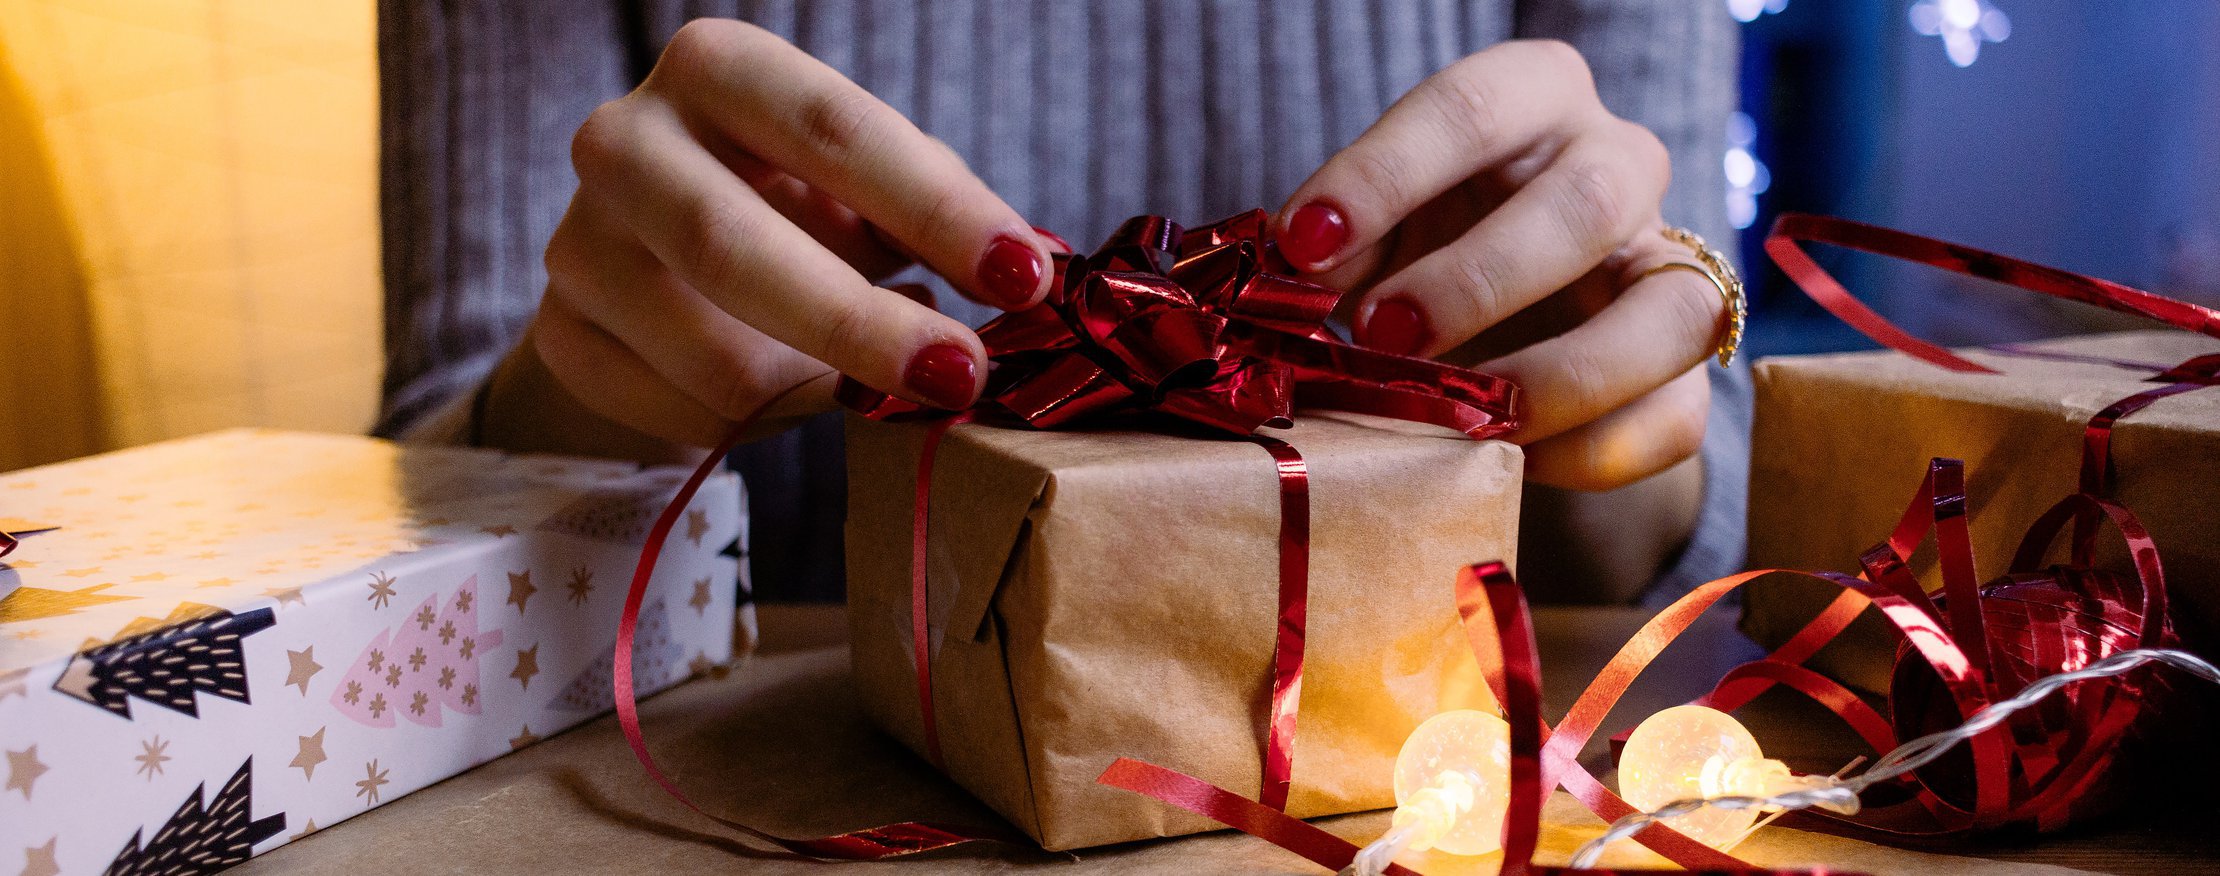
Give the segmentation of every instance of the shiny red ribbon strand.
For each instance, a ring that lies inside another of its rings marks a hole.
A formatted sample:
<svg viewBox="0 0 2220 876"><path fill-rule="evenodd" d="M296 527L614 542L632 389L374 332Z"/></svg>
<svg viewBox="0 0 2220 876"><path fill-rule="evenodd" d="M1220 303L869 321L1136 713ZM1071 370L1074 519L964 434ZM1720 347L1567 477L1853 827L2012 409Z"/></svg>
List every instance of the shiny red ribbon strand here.
<svg viewBox="0 0 2220 876"><path fill-rule="evenodd" d="M1307 636L1308 568L1310 537L1308 466L1292 444L1260 434L1250 437L1275 459L1281 516L1278 550L1279 559L1278 620L1273 661L1272 688L1259 803L1276 810L1285 810L1291 786L1298 713Z"/></svg>
<svg viewBox="0 0 2220 876"><path fill-rule="evenodd" d="M0 531L0 557L4 557L10 554L18 547L19 541L15 536L5 531Z"/></svg>
<svg viewBox="0 0 2220 876"><path fill-rule="evenodd" d="M707 477L720 468L762 412L816 378L782 390L739 422L727 437L698 465L658 517L649 532L625 598L613 653L614 699L620 727L634 755L652 781L687 808L726 827L768 843L796 856L827 861L859 861L878 860L979 841L1026 844L1026 838L1007 829L914 822L896 823L814 839L794 839L777 836L744 823L708 812L689 798L657 764L647 746L638 710L638 692L633 672L636 631L646 592L668 536Z"/></svg>

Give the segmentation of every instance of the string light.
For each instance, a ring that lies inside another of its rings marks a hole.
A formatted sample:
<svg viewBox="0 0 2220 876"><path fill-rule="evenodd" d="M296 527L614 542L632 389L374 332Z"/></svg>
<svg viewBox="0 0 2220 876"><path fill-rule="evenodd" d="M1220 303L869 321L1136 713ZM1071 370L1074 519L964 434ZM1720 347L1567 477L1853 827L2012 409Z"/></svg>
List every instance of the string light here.
<svg viewBox="0 0 2220 876"><path fill-rule="evenodd" d="M2011 715L2076 682L2122 674L2149 663L2164 664L2219 685L2220 669L2194 654L2178 650L2138 649L2118 652L2080 669L2038 679L2014 696L1981 709L1962 725L1903 743L1852 778L1793 774L1780 760L1766 758L1750 732L1725 712L1696 705L1675 706L1649 716L1630 734L1620 757L1620 795L1640 812L1619 819L1576 851L1569 865L1575 869L1593 868L1608 844L1631 837L1652 824L1661 824L1725 852L1756 831L1759 814L1817 807L1852 815L1860 810L1859 792L1926 766L1953 747L1999 725ZM1397 805L1389 831L1359 852L1343 876L1380 876L1394 859L1406 852L1433 849L1465 857L1498 851L1508 802L1509 728L1503 717L1475 710L1455 710L1435 715L1415 729L1399 752L1393 776Z"/></svg>
<svg viewBox="0 0 2220 876"><path fill-rule="evenodd" d="M1731 16L1741 23L1753 22L1762 15L1770 13L1779 13L1785 10L1789 0L1725 0Z"/></svg>
<svg viewBox="0 0 2220 876"><path fill-rule="evenodd" d="M2137 649L2114 653L2083 668L2038 679L2011 698L1983 708L1958 727L1915 738L1886 754L1857 776L1764 796L1737 794L1679 800L1616 820L1603 834L1578 848L1570 864L1575 869L1594 867L1608 843L1629 838L1651 824L1671 821L1709 807L1728 810L1831 808L1841 811L1856 811L1859 791L1914 771L1941 757L1947 750L2001 724L2008 717L2076 682L2120 675L2151 662L2168 665L2209 683L2220 684L2220 668L2185 650Z"/></svg>

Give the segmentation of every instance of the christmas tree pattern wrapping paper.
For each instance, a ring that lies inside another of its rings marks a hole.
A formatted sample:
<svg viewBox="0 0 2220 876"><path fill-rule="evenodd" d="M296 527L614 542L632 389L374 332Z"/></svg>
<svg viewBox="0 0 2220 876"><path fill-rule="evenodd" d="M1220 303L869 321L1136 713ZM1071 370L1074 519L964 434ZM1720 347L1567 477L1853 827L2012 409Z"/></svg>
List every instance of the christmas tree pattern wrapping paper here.
<svg viewBox="0 0 2220 876"><path fill-rule="evenodd" d="M0 874L212 873L608 711L617 615L645 532L686 472L620 463L399 445L358 437L235 430L0 476L0 518L43 526L0 563ZM737 476L713 477L689 507L664 552L644 608L634 668L644 690L657 690L730 661L754 636L741 563L744 509Z"/></svg>

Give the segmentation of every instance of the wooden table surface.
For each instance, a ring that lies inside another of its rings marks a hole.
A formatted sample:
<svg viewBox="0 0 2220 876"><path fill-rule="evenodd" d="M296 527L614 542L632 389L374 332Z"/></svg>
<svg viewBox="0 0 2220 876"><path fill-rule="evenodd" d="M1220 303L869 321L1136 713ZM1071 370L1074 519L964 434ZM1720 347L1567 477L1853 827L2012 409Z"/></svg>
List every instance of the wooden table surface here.
<svg viewBox="0 0 2220 876"><path fill-rule="evenodd" d="M475 874L791 872L825 874L860 868L915 875L964 872L1192 872L1322 873L1297 857L1249 837L1229 832L1084 851L1077 860L1036 850L978 847L889 863L827 866L767 856L662 794L640 773L611 717L605 717L272 851L237 870L246 874L471 873ZM848 690L844 621L835 606L769 606L762 609L763 645L758 655L724 678L695 681L642 704L658 758L706 808L788 836L814 836L918 817L961 823L987 823L993 815L866 722ZM1832 868L1887 873L2065 873L2044 865L2117 874L2220 873L2220 807L2209 805L2133 813L2068 835L1951 849L1956 857L1922 856L1817 834L1768 828L1737 849L1746 858L1777 865L1826 860ZM1536 611L1548 711L1558 715L1645 616L1632 608L1543 608ZM1732 640L1728 618L1712 618L1690 647L1675 646L1636 686L1607 728L1692 697L1747 653L1715 644ZM1840 758L1844 733L1809 711L1762 700L1744 711L1769 752L1794 760ZM1362 843L1384 828L1384 813L1367 813L1317 821L1328 830ZM1543 855L1563 855L1595 829L1545 832ZM1485 858L1426 862L1428 874L1487 871ZM1601 748L1592 746L1584 760L1601 768ZM1572 807L1561 793L1551 821Z"/></svg>

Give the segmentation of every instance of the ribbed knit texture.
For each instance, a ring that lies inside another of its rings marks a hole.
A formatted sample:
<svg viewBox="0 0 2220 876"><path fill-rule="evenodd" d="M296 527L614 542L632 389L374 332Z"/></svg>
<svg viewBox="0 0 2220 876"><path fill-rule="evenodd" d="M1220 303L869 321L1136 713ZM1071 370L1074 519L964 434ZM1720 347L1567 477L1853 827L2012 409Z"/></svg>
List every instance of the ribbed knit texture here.
<svg viewBox="0 0 2220 876"><path fill-rule="evenodd" d="M1460 57L1512 36L1564 38L1587 55L1607 107L1654 130L1674 153L1674 181L1664 215L1719 242L1732 238L1724 224L1721 160L1738 44L1733 23L1716 0L1298 0L1294 2L1147 2L1143 0L808 0L444 3L380 0L388 372L381 434L392 434L478 383L527 325L546 279L539 254L577 184L568 164L569 135L597 104L621 95L649 70L670 33L696 16L742 17L780 34L854 79L949 145L1022 215L1087 249L1125 217L1149 211L1196 223L1257 206L1271 209L1408 88ZM843 473L836 420L821 421L750 449L736 459L752 491L756 580L766 593L838 594ZM1690 555L1739 555L1747 412L1715 416L1706 528ZM944 293L947 310L976 325L991 313ZM1731 515L1731 535L1708 531ZM1722 397L1747 399L1730 384Z"/></svg>

